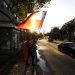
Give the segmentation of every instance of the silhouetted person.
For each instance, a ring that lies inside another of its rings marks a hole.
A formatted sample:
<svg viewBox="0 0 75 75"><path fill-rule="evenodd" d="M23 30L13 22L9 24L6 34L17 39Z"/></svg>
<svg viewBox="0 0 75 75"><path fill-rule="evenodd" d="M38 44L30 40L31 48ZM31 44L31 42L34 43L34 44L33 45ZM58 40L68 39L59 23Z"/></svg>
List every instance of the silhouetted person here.
<svg viewBox="0 0 75 75"><path fill-rule="evenodd" d="M27 39L28 43L27 41L28 45L29 53L29 58L31 55L32 59L32 64L33 66L37 64L35 62L37 58L36 49L37 49L36 45L36 41L37 42L35 34L30 34L28 38Z"/></svg>

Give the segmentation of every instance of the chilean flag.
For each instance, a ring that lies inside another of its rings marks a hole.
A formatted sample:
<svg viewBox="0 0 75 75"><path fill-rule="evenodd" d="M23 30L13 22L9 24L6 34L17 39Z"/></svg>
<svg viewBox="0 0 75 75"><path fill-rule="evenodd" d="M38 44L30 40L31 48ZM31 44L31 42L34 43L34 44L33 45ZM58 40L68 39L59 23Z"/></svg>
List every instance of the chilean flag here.
<svg viewBox="0 0 75 75"><path fill-rule="evenodd" d="M46 15L46 11L39 11L37 12L31 13L25 20L18 24L18 28L25 29L30 29L28 30L33 29L35 30L41 28L45 17Z"/></svg>

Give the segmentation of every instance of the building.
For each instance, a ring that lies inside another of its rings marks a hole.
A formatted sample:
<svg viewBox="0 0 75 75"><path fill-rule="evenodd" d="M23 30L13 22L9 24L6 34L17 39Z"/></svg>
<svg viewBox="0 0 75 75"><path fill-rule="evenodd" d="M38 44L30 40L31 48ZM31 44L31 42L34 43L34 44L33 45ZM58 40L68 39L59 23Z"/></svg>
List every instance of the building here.
<svg viewBox="0 0 75 75"><path fill-rule="evenodd" d="M3 23L14 23L12 24L17 25L19 21L19 19L16 14L15 11L16 11L16 7L15 6L12 10L12 8L14 4L10 1L12 0L0 0L0 26L2 22ZM15 10L14 11L14 9L15 9Z"/></svg>

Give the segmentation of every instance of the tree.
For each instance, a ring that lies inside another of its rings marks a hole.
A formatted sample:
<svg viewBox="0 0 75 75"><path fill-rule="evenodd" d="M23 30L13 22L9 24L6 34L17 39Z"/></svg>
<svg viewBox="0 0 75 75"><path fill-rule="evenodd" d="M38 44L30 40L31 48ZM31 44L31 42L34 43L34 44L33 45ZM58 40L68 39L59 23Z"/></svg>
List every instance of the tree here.
<svg viewBox="0 0 75 75"><path fill-rule="evenodd" d="M59 29L58 27L54 27L51 31L49 35L50 37L51 35L52 39L55 39L56 40L60 38L60 34Z"/></svg>
<svg viewBox="0 0 75 75"><path fill-rule="evenodd" d="M9 0L14 3L13 4L13 5L9 7L12 9L9 9L16 13L21 20L24 19L28 12L29 13L30 13L34 11L35 10L33 10L36 4L38 4L39 8L40 7L44 6L42 5L49 1L52 1L50 0ZM3 0L6 1L7 4L9 5L8 1L7 3L8 0ZM16 8L16 9L15 10L15 8Z"/></svg>
<svg viewBox="0 0 75 75"><path fill-rule="evenodd" d="M61 29L62 34L63 38L68 40L71 41L73 39L71 38L75 38L73 36L75 35L73 34L75 29L75 19L73 19L63 25Z"/></svg>
<svg viewBox="0 0 75 75"><path fill-rule="evenodd" d="M53 27L55 28L51 29L51 33L56 33L60 30L59 29L58 27Z"/></svg>

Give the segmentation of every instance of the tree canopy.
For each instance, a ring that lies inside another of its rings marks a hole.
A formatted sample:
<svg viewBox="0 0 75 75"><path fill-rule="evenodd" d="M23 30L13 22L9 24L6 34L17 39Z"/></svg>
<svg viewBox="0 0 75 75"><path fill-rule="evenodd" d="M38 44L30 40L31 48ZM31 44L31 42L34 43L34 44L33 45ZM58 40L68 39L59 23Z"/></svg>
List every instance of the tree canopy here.
<svg viewBox="0 0 75 75"><path fill-rule="evenodd" d="M59 28L57 27L53 27L55 28L51 29L51 33L55 33L59 31Z"/></svg>
<svg viewBox="0 0 75 75"><path fill-rule="evenodd" d="M34 8L36 4L37 4L39 8L43 6L43 4L44 4L49 1L52 1L50 0L11 0L11 3L12 1L14 5L12 6L11 10L14 11L15 11L15 12L21 20L22 19L28 14L26 13L30 13L34 11ZM15 10L15 8L16 8L16 9Z"/></svg>

